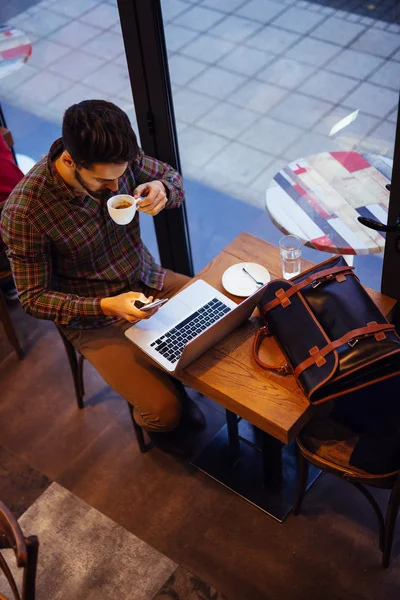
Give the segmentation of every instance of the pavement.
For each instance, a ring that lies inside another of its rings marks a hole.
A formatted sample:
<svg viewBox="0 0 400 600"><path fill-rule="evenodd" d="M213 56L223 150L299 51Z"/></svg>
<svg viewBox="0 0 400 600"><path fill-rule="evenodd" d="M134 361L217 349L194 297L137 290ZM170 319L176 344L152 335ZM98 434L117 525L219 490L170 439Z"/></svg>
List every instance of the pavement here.
<svg viewBox="0 0 400 600"><path fill-rule="evenodd" d="M358 150L393 156L396 117L400 76L400 39L399 10L394 2L380 2L377 6L363 2L335 0L315 2L286 0L162 0L162 5L183 170L186 176L263 209L266 188L274 174L290 160L327 150ZM64 3L53 0L42 0L9 19L8 23L26 32L33 43L32 57L26 66L1 81L0 99L59 125L65 109L74 102L95 96L111 100L125 109L136 129L136 120L125 58L116 0L74 0ZM356 120L334 136L328 135L334 124L358 109Z"/></svg>
<svg viewBox="0 0 400 600"><path fill-rule="evenodd" d="M395 1L383 0L376 5L358 0L321 0L314 2L287 0L161 0L164 20L182 166L187 190L189 220L196 271L243 229L276 243L281 234L270 222L265 212L265 192L274 174L289 161L323 151L356 149L392 157L393 153L400 75L400 41L399 8ZM83 99L97 97L113 101L127 112L135 129L137 125L128 74L116 0L70 0L64 4L54 0L9 0L0 6L0 21L26 32L33 46L32 56L25 66L0 81L0 99L17 141L17 150L36 159L47 153L50 143L59 133L63 113L68 106ZM366 283L378 289L382 263L381 256L356 258L356 267ZM334 135L329 135L333 125L358 109L357 119ZM153 251L157 252L152 224L145 223L144 232ZM325 260L329 255L306 249L307 258L317 261ZM210 210L217 217L210 226Z"/></svg>

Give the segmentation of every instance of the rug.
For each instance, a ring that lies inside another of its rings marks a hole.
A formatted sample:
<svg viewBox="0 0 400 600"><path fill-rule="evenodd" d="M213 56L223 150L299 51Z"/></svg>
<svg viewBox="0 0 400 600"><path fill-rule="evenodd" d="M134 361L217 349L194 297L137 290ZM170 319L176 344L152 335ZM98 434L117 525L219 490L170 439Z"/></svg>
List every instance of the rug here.
<svg viewBox="0 0 400 600"><path fill-rule="evenodd" d="M69 598L79 600L152 600L178 566L171 560L81 500L57 483L52 483L48 488L18 520L25 535L37 535L40 542L37 576L37 600L65 600ZM0 575L0 592L10 598L10 591L4 576ZM15 564L8 551L4 553L11 567Z"/></svg>

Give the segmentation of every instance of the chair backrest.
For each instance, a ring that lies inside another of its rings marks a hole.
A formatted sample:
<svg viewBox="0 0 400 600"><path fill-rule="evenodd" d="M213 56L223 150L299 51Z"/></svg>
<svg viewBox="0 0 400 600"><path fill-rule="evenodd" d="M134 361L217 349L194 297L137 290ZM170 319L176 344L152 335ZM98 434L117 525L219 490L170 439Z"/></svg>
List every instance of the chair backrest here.
<svg viewBox="0 0 400 600"><path fill-rule="evenodd" d="M0 238L0 266L1 264L0 273L0 282L2 285L13 281L11 269L8 264L4 257L5 257L5 247L2 243L1 236Z"/></svg>
<svg viewBox="0 0 400 600"><path fill-rule="evenodd" d="M7 337L10 343L13 347L19 359L23 359L23 352L18 339L14 326L9 313L4 293L0 286L0 321L3 326ZM0 274L0 285L4 282L1 277L1 271Z"/></svg>
<svg viewBox="0 0 400 600"><path fill-rule="evenodd" d="M4 557L0 551L0 568L3 572L9 584L14 600L35 600L35 587L37 560L39 543L36 536L32 536L25 538L16 519L9 509L0 501L0 549L13 549L16 557L17 566L23 569L23 575L21 589L20 591L8 565ZM4 598L0 593L0 600Z"/></svg>

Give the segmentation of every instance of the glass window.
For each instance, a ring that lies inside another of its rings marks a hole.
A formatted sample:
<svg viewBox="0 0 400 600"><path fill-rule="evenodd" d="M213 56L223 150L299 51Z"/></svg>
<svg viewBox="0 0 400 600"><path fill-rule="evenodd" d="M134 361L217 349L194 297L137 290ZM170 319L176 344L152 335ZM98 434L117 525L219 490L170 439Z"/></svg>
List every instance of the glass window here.
<svg viewBox="0 0 400 600"><path fill-rule="evenodd" d="M48 152L50 145L61 133L61 124L64 111L71 105L82 100L94 98L105 99L115 103L127 113L137 135L138 132L116 0L99 1L93 0L72 0L63 3L56 0L44 0L40 2L27 0L0 6L0 23L4 23L2 39L0 30L0 53L6 44L9 51L8 59L0 63L0 100L8 126L12 132L21 167L31 165L23 156L29 157L35 162ZM144 239L155 256L158 255L152 218L143 215L141 221ZM27 46L31 46L30 50L22 50Z"/></svg>
<svg viewBox="0 0 400 600"><path fill-rule="evenodd" d="M311 239L319 238L319 247L332 244L354 250L354 220L362 211L346 186L343 168L354 178L364 178L361 167L375 166L377 173L389 176L395 136L400 76L400 36L399 15L395 1L371 4L360 1L316 0L311 2L287 0L205 0L200 2L161 0L162 6L182 165L187 187L189 221L196 271L200 268L240 231L245 230L276 243L282 235L282 216L266 211L266 190L279 184L274 177L286 169L286 181L292 181L292 194L305 195L298 185L296 170L311 166L313 172L307 183L312 188L302 206L315 226L308 232ZM357 257L357 270L367 274L369 284L379 288L382 258L376 245L373 254ZM313 205L313 197L324 195L322 175L334 191L330 209ZM384 204L388 194L375 192L374 208L370 212L385 219ZM316 261L326 260L330 255L305 250L305 255ZM299 222L295 216L285 229L296 234ZM350 205L346 215L340 197ZM359 157L343 157L349 151L358 153ZM364 234L360 243L368 246Z"/></svg>

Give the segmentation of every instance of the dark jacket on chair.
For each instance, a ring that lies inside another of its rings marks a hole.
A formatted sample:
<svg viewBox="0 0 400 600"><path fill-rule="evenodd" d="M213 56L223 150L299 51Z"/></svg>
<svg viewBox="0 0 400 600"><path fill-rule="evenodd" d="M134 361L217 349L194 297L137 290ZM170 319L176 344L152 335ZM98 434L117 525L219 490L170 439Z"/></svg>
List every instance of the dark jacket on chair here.
<svg viewBox="0 0 400 600"><path fill-rule="evenodd" d="M400 377L398 376L352 393L351 397L343 396L335 400L331 415L333 419L349 428L360 436L351 456L350 464L374 474L382 474L400 469Z"/></svg>

